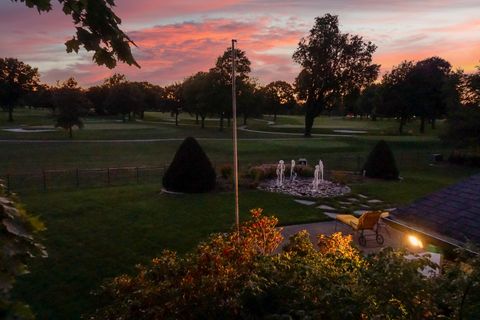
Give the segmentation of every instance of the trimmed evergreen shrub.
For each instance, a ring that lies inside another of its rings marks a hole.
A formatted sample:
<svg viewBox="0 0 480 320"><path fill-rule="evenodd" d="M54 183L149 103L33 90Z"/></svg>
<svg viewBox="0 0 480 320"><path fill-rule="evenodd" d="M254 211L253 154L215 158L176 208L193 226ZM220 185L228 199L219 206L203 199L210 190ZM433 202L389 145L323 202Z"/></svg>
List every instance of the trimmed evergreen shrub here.
<svg viewBox="0 0 480 320"><path fill-rule="evenodd" d="M177 151L173 160L163 177L163 186L169 191L189 193L201 193L210 191L215 188L216 180L216 176L215 171L209 159L194 137L187 137L182 143Z"/></svg>
<svg viewBox="0 0 480 320"><path fill-rule="evenodd" d="M365 172L365 176L372 178L391 179L398 179L399 175L399 172L396 165L393 153L385 141L382 140L378 142L369 155L363 169Z"/></svg>

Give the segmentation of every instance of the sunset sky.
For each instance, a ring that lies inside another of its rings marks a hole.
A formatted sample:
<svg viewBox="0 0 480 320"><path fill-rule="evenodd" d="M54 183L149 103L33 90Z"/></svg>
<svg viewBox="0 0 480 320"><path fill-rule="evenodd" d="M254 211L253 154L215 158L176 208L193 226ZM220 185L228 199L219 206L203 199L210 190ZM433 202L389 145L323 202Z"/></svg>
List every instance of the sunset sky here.
<svg viewBox="0 0 480 320"><path fill-rule="evenodd" d="M387 1L367 0L198 0L117 0L115 11L122 20L122 27L137 44L134 54L142 69L121 64L114 70L96 66L91 61L91 53L66 54L64 42L73 36L74 30L70 17L64 15L57 4L52 12L40 15L23 4L3 0L0 4L0 51L2 57L15 57L39 68L43 82L51 83L73 76L84 86L97 84L115 72L124 73L129 80L147 81L162 85L181 80L198 71L205 71L212 67L216 59L229 45L232 38L237 39L240 49L245 50L252 63L252 73L263 85L273 80L293 81L300 68L290 59L300 38L308 33L314 22L314 17L329 13L339 15L342 31L360 35L379 46L373 60L382 65L382 73L404 60L418 60L432 56L439 56L449 61L456 68L461 68L468 72L473 71L480 62L480 4L478 0L391 0Z"/></svg>

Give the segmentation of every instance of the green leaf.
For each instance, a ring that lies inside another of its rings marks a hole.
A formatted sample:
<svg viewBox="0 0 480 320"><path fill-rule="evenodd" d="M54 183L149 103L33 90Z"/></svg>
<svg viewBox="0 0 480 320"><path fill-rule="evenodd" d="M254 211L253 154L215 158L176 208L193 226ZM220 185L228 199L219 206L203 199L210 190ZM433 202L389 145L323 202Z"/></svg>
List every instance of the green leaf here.
<svg viewBox="0 0 480 320"><path fill-rule="evenodd" d="M80 45L80 41L78 41L74 36L72 39L65 42L66 49L67 53L72 53L70 52L75 51L75 53L78 53Z"/></svg>
<svg viewBox="0 0 480 320"><path fill-rule="evenodd" d="M29 239L32 239L32 236L28 233L23 225L18 222L14 220L8 219L4 219L3 218L2 223L6 228L8 232L17 236Z"/></svg>

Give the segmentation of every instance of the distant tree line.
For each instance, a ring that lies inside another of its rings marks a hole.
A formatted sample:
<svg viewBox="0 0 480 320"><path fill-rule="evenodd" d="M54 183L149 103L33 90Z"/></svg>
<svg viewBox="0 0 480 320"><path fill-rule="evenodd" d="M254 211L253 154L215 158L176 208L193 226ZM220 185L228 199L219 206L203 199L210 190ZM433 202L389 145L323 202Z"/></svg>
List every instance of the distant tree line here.
<svg viewBox="0 0 480 320"><path fill-rule="evenodd" d="M62 82L57 81L56 85L41 84L38 70L14 58L0 59L2 74L0 78L0 104L9 115L9 121L13 121L13 111L15 107L22 106L51 109L52 113L57 120L57 126L64 128L72 134L71 128L75 126L82 127L81 117L88 115L110 116L118 114L124 122L137 118L143 119L145 111L170 112L175 118L175 125L179 124L178 117L180 113L184 112L195 116L197 124L204 128L206 117L218 117L219 129L223 130L226 121L229 126L232 115L231 108L231 48L228 48L217 60L216 64L207 72L198 72L184 80L164 87L147 82L128 81L124 74L115 74L104 80L102 84L82 89L73 77ZM236 49L237 61L238 114L243 117L243 125L251 117L257 117L267 113L274 115L281 114L291 114L300 112L292 85L283 81L275 81L263 87L249 76L251 64L244 51Z"/></svg>
<svg viewBox="0 0 480 320"><path fill-rule="evenodd" d="M373 43L364 41L362 37L340 32L338 16L327 14L322 17L317 17L309 35L301 39L292 59L300 65L301 69L293 84L283 81L274 81L264 86L251 76L251 62L244 51L236 48L236 73L238 113L246 126L248 118L270 114L276 122L277 114L305 114L305 136L310 136L315 118L321 114L371 118L374 122L378 118L393 118L397 120L399 133L403 133L405 125L413 119L419 119L419 132L424 133L428 125L434 130L438 119L452 118L448 123L449 138L464 134L471 135L477 131L467 129L479 127L477 123L457 124L458 119L477 119L476 113L480 111L480 66L473 74L467 74L460 70L453 70L450 62L435 56L419 61L403 61L379 78L380 66L373 63L372 57L377 47ZM179 125L179 114L183 112L195 116L196 124L204 129L207 116L217 118L220 131L231 124L231 48L227 48L208 71L200 71L179 82L162 87L148 82L128 81L124 75L115 74L101 84L85 89L78 86L73 78L53 86L40 83L38 70L14 58L0 59L0 105L8 114L9 121L13 121L13 111L16 106L24 106L50 108L57 120L57 125L66 129L71 133L71 126L82 126L80 118L85 115L119 115L123 121L139 118L143 119L145 111L169 112L175 119L175 124ZM474 113L473 117L462 115L462 112ZM457 126L464 130L459 132Z"/></svg>

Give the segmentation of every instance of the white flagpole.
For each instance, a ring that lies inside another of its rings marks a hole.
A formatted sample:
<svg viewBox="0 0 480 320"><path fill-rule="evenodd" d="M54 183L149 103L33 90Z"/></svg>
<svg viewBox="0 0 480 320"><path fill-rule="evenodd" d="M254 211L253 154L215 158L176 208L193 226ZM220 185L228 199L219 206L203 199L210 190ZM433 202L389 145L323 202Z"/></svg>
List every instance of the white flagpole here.
<svg viewBox="0 0 480 320"><path fill-rule="evenodd" d="M232 39L232 47L231 45L232 53L232 102L233 124L233 134L234 168L234 173L235 195L235 214L237 233L239 230L239 198L238 175L238 157L237 134L237 123L236 100L236 79L235 72L236 68L235 63L236 56L235 47L236 40Z"/></svg>

